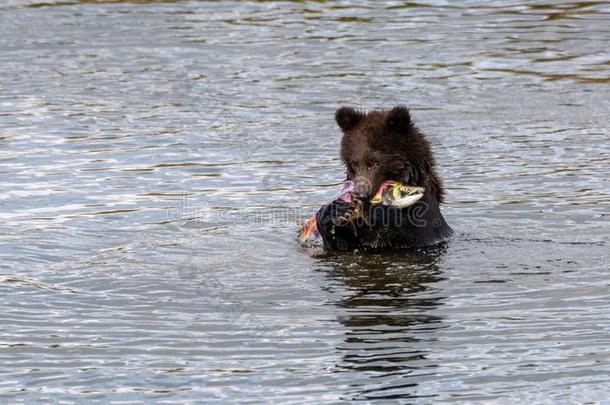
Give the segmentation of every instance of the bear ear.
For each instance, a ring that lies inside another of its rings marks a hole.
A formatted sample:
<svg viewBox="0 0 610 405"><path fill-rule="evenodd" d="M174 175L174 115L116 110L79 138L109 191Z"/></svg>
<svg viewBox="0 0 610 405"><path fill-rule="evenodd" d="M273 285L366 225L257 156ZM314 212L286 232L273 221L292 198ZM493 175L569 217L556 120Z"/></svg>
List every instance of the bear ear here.
<svg viewBox="0 0 610 405"><path fill-rule="evenodd" d="M401 105L393 108L388 112L387 120L387 124L390 128L399 132L406 132L410 129L412 124L410 115L409 111L407 107Z"/></svg>
<svg viewBox="0 0 610 405"><path fill-rule="evenodd" d="M344 131L347 131L353 128L364 118L364 114L360 111L358 111L351 107L347 107L343 106L338 109L335 114L335 119L340 128Z"/></svg>

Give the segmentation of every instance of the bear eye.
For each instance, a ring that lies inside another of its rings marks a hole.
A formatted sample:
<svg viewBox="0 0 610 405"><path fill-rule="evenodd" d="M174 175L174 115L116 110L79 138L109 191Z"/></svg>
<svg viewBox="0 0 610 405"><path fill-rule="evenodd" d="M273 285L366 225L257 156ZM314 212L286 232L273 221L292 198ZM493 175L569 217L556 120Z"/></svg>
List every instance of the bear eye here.
<svg viewBox="0 0 610 405"><path fill-rule="evenodd" d="M379 162L375 160L369 162L367 167L369 170L378 168L379 166Z"/></svg>

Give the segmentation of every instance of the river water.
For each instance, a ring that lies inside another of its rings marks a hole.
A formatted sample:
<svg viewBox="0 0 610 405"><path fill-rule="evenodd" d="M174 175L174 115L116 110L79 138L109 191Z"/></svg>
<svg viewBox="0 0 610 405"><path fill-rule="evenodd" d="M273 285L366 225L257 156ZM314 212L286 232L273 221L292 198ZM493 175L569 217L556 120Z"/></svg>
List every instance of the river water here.
<svg viewBox="0 0 610 405"><path fill-rule="evenodd" d="M281 2L4 0L0 7L0 402L72 402L339 403L351 400L409 403L465 402L604 403L610 395L610 143L610 3L601 1L315 1ZM406 103L416 122L432 143L447 190L446 218L457 234L448 245L431 251L388 254L320 254L319 249L302 247L295 240L297 225L340 188L343 171L338 156L339 132L332 118L337 106L388 107Z"/></svg>

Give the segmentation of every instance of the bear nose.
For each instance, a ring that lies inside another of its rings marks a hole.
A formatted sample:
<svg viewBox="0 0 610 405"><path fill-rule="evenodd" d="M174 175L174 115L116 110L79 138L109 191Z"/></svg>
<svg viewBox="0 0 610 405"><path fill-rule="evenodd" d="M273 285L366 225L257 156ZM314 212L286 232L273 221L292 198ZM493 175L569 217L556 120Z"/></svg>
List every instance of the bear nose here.
<svg viewBox="0 0 610 405"><path fill-rule="evenodd" d="M356 190L354 194L356 198L363 200L365 200L369 198L369 193L365 191L361 190Z"/></svg>
<svg viewBox="0 0 610 405"><path fill-rule="evenodd" d="M355 185L354 196L359 199L365 200L369 198L371 194L371 182L367 178L363 177L357 177L355 180Z"/></svg>

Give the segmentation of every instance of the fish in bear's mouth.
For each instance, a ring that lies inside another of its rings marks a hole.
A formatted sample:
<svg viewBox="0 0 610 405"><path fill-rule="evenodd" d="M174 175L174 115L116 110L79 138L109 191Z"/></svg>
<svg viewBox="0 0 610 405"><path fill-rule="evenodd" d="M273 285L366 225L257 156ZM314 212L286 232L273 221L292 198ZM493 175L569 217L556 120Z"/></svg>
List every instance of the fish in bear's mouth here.
<svg viewBox="0 0 610 405"><path fill-rule="evenodd" d="M425 187L412 186L391 180L387 180L380 186L378 190L369 202L372 204L378 204L392 207L400 209L405 208L419 201L423 196L425 191ZM315 214L305 222L301 228L299 234L299 239L304 242L312 233L316 239L319 236L316 228L316 217ZM333 198L333 201L338 200L342 200L348 202L354 200L353 194L355 185L353 181L348 180L344 183L343 188L339 194ZM361 210L358 210L352 217L353 220L363 217Z"/></svg>

